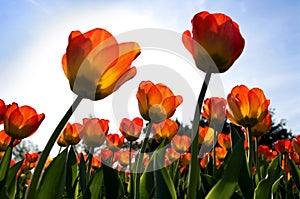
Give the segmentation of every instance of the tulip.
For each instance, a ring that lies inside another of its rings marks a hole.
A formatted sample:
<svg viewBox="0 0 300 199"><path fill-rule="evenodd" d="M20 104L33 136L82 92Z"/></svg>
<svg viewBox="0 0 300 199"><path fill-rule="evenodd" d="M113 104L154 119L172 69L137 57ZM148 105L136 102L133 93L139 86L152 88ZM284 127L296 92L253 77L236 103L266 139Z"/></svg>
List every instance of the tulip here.
<svg viewBox="0 0 300 199"><path fill-rule="evenodd" d="M300 135L295 138L293 138L292 143L292 144L294 151L300 155Z"/></svg>
<svg viewBox="0 0 300 199"><path fill-rule="evenodd" d="M139 137L140 136L143 125L143 121L141 118L135 117L131 122L130 120L126 118L122 119L121 124L120 122L120 127L119 129L122 134L127 140L132 142L133 141L137 140Z"/></svg>
<svg viewBox="0 0 300 199"><path fill-rule="evenodd" d="M138 44L134 42L118 43L114 37L107 31L103 29L97 28L83 34L79 31L72 31L69 37L69 42L66 51L62 59L62 63L64 72L69 81L70 87L73 92L83 98L87 98L93 100L100 100L111 94L127 81L135 76L136 72L136 68L130 66L134 60L140 53L140 48Z"/></svg>
<svg viewBox="0 0 300 199"><path fill-rule="evenodd" d="M205 49L217 66L217 70L209 69L216 73L218 72L222 73L228 70L240 55L244 48L245 42L240 32L238 24L229 17L223 14L218 13L212 14L208 12L204 11L196 14L192 20L192 32L193 36L191 36L191 32L187 30L183 33L182 40L184 45L189 51L192 55L195 61L198 68L203 71L207 71L207 67L212 67L209 65L203 64L203 54L201 46Z"/></svg>
<svg viewBox="0 0 300 199"><path fill-rule="evenodd" d="M168 139L167 140L167 141L171 141L172 139L176 134L178 130L178 124L172 120L170 119L165 120L165 121L158 124L153 124L152 127L152 131L154 135L156 142L161 143L164 138Z"/></svg>
<svg viewBox="0 0 300 199"><path fill-rule="evenodd" d="M274 147L275 149L278 153L282 153L286 154L292 152L292 144L290 140L286 139L284 140L279 140L274 143Z"/></svg>
<svg viewBox="0 0 300 199"><path fill-rule="evenodd" d="M109 134L106 139L106 144L108 148L114 152L118 151L119 150L123 147L124 143L124 136L120 136L117 134Z"/></svg>
<svg viewBox="0 0 300 199"><path fill-rule="evenodd" d="M80 132L82 129L82 125L78 123L74 123L74 124L67 123L66 127L65 128L59 138L58 142L60 142L61 143L57 143L61 146L75 145L79 143L80 142L80 138L79 136Z"/></svg>
<svg viewBox="0 0 300 199"><path fill-rule="evenodd" d="M37 161L39 157L39 153L30 153L26 152L25 154L25 158L28 162L33 163L37 162Z"/></svg>
<svg viewBox="0 0 300 199"><path fill-rule="evenodd" d="M204 142L208 145L212 143L213 143L213 141L214 129L213 129L209 127L208 126L204 127L199 126L198 134L199 138L198 141L200 145L204 143Z"/></svg>
<svg viewBox="0 0 300 199"><path fill-rule="evenodd" d="M191 139L187 136L185 135L181 135L183 136L176 135L172 140L172 146L177 152L181 154L185 152L189 149L191 143Z"/></svg>
<svg viewBox="0 0 300 199"><path fill-rule="evenodd" d="M180 163L180 165L185 166L189 165L189 164L191 160L191 153L183 153L185 154L181 154Z"/></svg>
<svg viewBox="0 0 300 199"><path fill-rule="evenodd" d="M226 149L227 149L231 148L231 134L220 133L218 137L218 142L220 146Z"/></svg>
<svg viewBox="0 0 300 199"><path fill-rule="evenodd" d="M219 124L219 125L222 124L223 126L224 122L226 113L226 105L227 103L225 99L223 98L214 97L210 98L207 98L204 102L203 108L203 112L200 114L207 119L207 121L211 123L216 125Z"/></svg>
<svg viewBox="0 0 300 199"><path fill-rule="evenodd" d="M0 123L1 125L4 121L5 113L6 113L7 105L6 106L4 102L1 98L0 100Z"/></svg>
<svg viewBox="0 0 300 199"><path fill-rule="evenodd" d="M180 158L180 153L179 153L173 148L167 148L166 151L165 155L166 159L167 159L171 162L173 162Z"/></svg>
<svg viewBox="0 0 300 199"><path fill-rule="evenodd" d="M10 136L6 134L4 130L0 131L0 152L2 151L6 151L6 150L9 145L11 141L11 137Z"/></svg>
<svg viewBox="0 0 300 199"><path fill-rule="evenodd" d="M89 118L84 118L83 121L83 127L79 135L83 140L83 141L85 144L93 149L93 148L101 146L104 142L109 129L108 122L109 124L109 120L95 118L87 119Z"/></svg>
<svg viewBox="0 0 300 199"><path fill-rule="evenodd" d="M163 84L154 84L150 81L142 81L139 86L138 91L136 95L138 102L139 110L141 115L144 119L153 123L159 123L173 116L175 112L177 107L182 103L182 97L179 95L175 96L169 88Z"/></svg>
<svg viewBox="0 0 300 199"><path fill-rule="evenodd" d="M42 112L42 114L37 114L35 110L29 106L25 106L19 107L17 103L14 103L8 107L5 116L4 128L6 133L15 139L22 139L27 137L31 135L36 131L43 120L45 116Z"/></svg>
<svg viewBox="0 0 300 199"><path fill-rule="evenodd" d="M233 88L231 92L227 98L228 105L227 114L228 119L233 123L240 126L248 127L252 127L260 122L266 117L269 112L268 107L270 103L270 100L267 100L262 90L258 88L254 88L250 90L244 85L240 85L242 86L237 86Z"/></svg>
<svg viewBox="0 0 300 199"><path fill-rule="evenodd" d="M268 112L267 116L260 122L251 128L251 130L252 136L257 137L259 137L267 133L269 130L272 124L272 120L271 117L270 112Z"/></svg>

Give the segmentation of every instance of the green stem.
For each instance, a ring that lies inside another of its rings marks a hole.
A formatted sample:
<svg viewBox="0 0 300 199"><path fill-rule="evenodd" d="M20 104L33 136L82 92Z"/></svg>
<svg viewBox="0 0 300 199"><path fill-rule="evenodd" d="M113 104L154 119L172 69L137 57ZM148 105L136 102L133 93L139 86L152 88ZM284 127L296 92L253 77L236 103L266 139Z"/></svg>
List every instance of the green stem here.
<svg viewBox="0 0 300 199"><path fill-rule="evenodd" d="M248 136L248 165L250 173L250 177L252 178L252 171L253 155L253 143L251 129L250 127L247 128Z"/></svg>
<svg viewBox="0 0 300 199"><path fill-rule="evenodd" d="M129 168L130 176L129 180L130 186L129 193L130 199L133 199L134 197L134 190L133 192L134 188L133 177L133 172L131 170L132 154L131 156L132 152L132 141L128 142L130 143L129 150Z"/></svg>
<svg viewBox="0 0 300 199"><path fill-rule="evenodd" d="M88 156L87 160L88 158L88 162L87 175L86 174L87 178L86 182L89 183L90 178L91 174L91 169L93 156L92 153L89 152Z"/></svg>
<svg viewBox="0 0 300 199"><path fill-rule="evenodd" d="M213 133L213 177L215 177L216 173L216 152L215 148L216 142L216 131L214 126Z"/></svg>
<svg viewBox="0 0 300 199"><path fill-rule="evenodd" d="M83 98L78 96L75 100L62 119L59 123L54 131L42 153L36 166L32 177L30 186L25 197L27 199L34 199L35 197L36 192L38 189L38 184L42 175L43 168L46 161L52 148L56 141L59 135L64 128L69 119Z"/></svg>
<svg viewBox="0 0 300 199"><path fill-rule="evenodd" d="M258 177L259 181L261 180L261 176L259 163L258 152L258 137L255 137L255 164L256 170Z"/></svg>
<svg viewBox="0 0 300 199"><path fill-rule="evenodd" d="M136 169L136 176L135 181L134 194L135 192L134 197L135 199L139 199L140 197L139 189L140 183L140 179L142 168L143 158L149 138L150 132L151 132L152 124L150 121L147 126L145 138L143 142L141 150L139 156L138 154L138 159Z"/></svg>
<svg viewBox="0 0 300 199"><path fill-rule="evenodd" d="M197 188L197 184L198 180L195 178L198 178L199 174L199 163L197 158L199 149L198 148L199 143L198 142L198 131L200 119L200 107L202 107L205 95L211 75L211 71L207 70L204 81L199 95L198 98L195 112L194 117L192 128L192 138L193 140L191 146L191 161L189 167L188 183L187 198L196 198Z"/></svg>

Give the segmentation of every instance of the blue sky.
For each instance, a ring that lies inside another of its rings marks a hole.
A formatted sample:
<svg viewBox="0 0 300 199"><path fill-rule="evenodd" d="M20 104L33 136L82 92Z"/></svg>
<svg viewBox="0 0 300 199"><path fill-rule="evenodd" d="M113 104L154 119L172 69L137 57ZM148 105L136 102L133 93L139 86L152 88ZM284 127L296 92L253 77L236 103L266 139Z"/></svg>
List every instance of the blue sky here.
<svg viewBox="0 0 300 199"><path fill-rule="evenodd" d="M68 35L73 30L87 31L96 27L105 28L114 35L141 28L158 28L170 30L180 33L191 28L190 20L196 13L206 10L212 13L219 12L227 14L239 24L243 36L246 42L245 48L242 54L229 71L220 75L226 96L235 85L244 84L251 88L256 87L263 89L266 95L271 101L271 107L275 108L275 118L278 123L282 118L287 119L287 128L292 129L295 134L300 134L300 124L298 120L300 113L299 105L300 99L300 66L300 44L300 1L289 0L285 1L275 0L256 1L244 0L226 0L184 1L178 0L170 1L166 0L138 1L76 1L66 0L62 1L38 0L3 0L0 9L0 69L0 98L7 103L16 102L22 105L29 105L46 114L46 118L37 133L30 138L42 147L65 112L70 105L74 97L70 89L61 67L61 58L65 51ZM96 104L99 110L106 110L111 101L110 97ZM105 111L99 111L98 117L109 119L110 115ZM114 126L111 131L116 131L118 127Z"/></svg>

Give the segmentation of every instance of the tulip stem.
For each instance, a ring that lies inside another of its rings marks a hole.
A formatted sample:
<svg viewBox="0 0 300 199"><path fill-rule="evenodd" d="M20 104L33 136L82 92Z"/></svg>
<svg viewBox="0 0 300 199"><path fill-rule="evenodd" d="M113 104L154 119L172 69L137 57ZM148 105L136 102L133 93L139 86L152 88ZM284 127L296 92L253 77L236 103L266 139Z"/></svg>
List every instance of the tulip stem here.
<svg viewBox="0 0 300 199"><path fill-rule="evenodd" d="M248 136L248 163L250 174L250 178L252 175L252 171L253 155L253 143L251 129L250 127L247 128Z"/></svg>
<svg viewBox="0 0 300 199"><path fill-rule="evenodd" d="M133 199L134 197L134 190L133 192L134 188L133 177L133 172L131 171L132 169L131 170L132 155L131 156L132 152L132 141L129 141L129 171L130 175L129 182L130 186L129 193L130 199Z"/></svg>
<svg viewBox="0 0 300 199"><path fill-rule="evenodd" d="M211 72L208 66L208 70L206 72L205 78L203 82L201 90L197 100L196 109L194 114L194 118L192 128L192 139L191 150L191 161L189 167L188 183L187 198L196 198L198 177L199 177L199 166L198 157L197 159L199 149L198 136L198 131L200 119L200 109L202 106L204 99L208 86L211 76Z"/></svg>
<svg viewBox="0 0 300 199"><path fill-rule="evenodd" d="M144 153L146 149L147 144L149 139L150 131L151 133L152 124L150 121L147 126L145 138L143 142L141 150L139 156L138 154L138 159L136 167L136 173L135 184L134 193L135 191L134 197L135 199L139 199L140 197L139 189L140 187L140 178L142 169L142 165Z"/></svg>
<svg viewBox="0 0 300 199"><path fill-rule="evenodd" d="M42 175L42 171L44 167L44 165L49 155L52 148L61 132L64 128L69 119L72 115L75 110L76 109L83 98L78 96L68 110L55 129L44 149L35 168L35 170L32 177L30 186L25 197L27 199L35 199L35 195L38 189L38 185L41 177Z"/></svg>
<svg viewBox="0 0 300 199"><path fill-rule="evenodd" d="M213 133L213 177L215 177L216 173L216 151L215 147L216 143L216 131L214 126Z"/></svg>
<svg viewBox="0 0 300 199"><path fill-rule="evenodd" d="M261 176L259 163L258 150L258 137L255 137L255 164L256 170L258 177L259 181L261 180Z"/></svg>

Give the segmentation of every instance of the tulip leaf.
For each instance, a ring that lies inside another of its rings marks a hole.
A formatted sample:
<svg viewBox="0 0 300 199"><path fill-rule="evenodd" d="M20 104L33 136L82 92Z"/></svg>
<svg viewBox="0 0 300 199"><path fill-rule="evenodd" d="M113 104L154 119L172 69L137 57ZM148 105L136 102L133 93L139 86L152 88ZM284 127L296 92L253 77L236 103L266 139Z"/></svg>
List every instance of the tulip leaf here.
<svg viewBox="0 0 300 199"><path fill-rule="evenodd" d="M283 175L281 176L273 183L272 187L271 191L272 189L272 193L273 197L271 198L274 198L274 193L275 195L279 187L281 179L283 178Z"/></svg>
<svg viewBox="0 0 300 199"><path fill-rule="evenodd" d="M22 165L23 161L23 160L17 163L9 169L7 178L6 182L5 187L1 190L0 197L4 199L7 198L15 198L17 182L17 176L18 171Z"/></svg>
<svg viewBox="0 0 300 199"><path fill-rule="evenodd" d="M147 199L153 197L155 189L154 170L155 170L154 166L154 162L155 154L158 152L165 152L162 150L160 150L164 147L165 143L165 138L162 142L156 149L152 155L146 168L141 177L140 184L140 197L143 199Z"/></svg>
<svg viewBox="0 0 300 199"><path fill-rule="evenodd" d="M85 159L84 161L84 156L82 155L80 156L79 169L79 181L80 187L83 193L85 191L87 178L86 173L87 169Z"/></svg>
<svg viewBox="0 0 300 199"><path fill-rule="evenodd" d="M37 194L35 195L37 199L41 198L46 199L61 198L63 193L66 175L66 169L65 169L67 154L67 148L57 156L50 164L46 169L43 175L41 180L40 185L38 188Z"/></svg>
<svg viewBox="0 0 300 199"><path fill-rule="evenodd" d="M205 174L201 174L202 185L203 187L204 195L206 195L211 189L218 181L219 180L210 175Z"/></svg>
<svg viewBox="0 0 300 199"><path fill-rule="evenodd" d="M5 184L9 168L12 154L12 147L13 146L9 145L0 163L0 189L3 189Z"/></svg>
<svg viewBox="0 0 300 199"><path fill-rule="evenodd" d="M299 192L300 190L300 171L292 160L289 159L288 162L289 160L288 164L289 162L289 168L292 175L292 179L293 179L298 190Z"/></svg>
<svg viewBox="0 0 300 199"><path fill-rule="evenodd" d="M102 195L104 190L103 189L103 169L101 168L99 168L93 175L84 193L83 199L96 199L104 197Z"/></svg>
<svg viewBox="0 0 300 199"><path fill-rule="evenodd" d="M242 157L244 150L243 146L244 146L243 142L244 143L243 139L240 139L236 144L234 147L232 152L229 158L227 164L225 169L224 167L224 172L222 177L217 183L210 191L206 197L208 199L212 199L217 198L221 196L225 199L231 197L237 188L238 186L238 181L240 174L241 164L243 164Z"/></svg>
<svg viewBox="0 0 300 199"><path fill-rule="evenodd" d="M276 181L276 180L280 178L282 174L279 162L279 154L270 164L267 170L267 174L265 178L260 181L256 188L254 192L254 198L256 199L267 198L271 198L271 190L273 185Z"/></svg>
<svg viewBox="0 0 300 199"><path fill-rule="evenodd" d="M105 192L106 194L106 198L110 198L115 199L123 198L125 194L124 188L122 182L118 173L117 170L114 169L104 164L102 164L104 181Z"/></svg>
<svg viewBox="0 0 300 199"><path fill-rule="evenodd" d="M67 161L66 178L66 189L68 197L69 198L77 198L76 196L78 193L78 167L76 155L73 147L70 147L70 149L68 153Z"/></svg>

